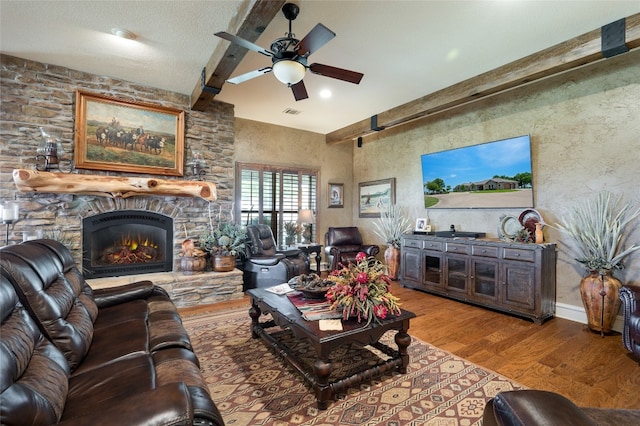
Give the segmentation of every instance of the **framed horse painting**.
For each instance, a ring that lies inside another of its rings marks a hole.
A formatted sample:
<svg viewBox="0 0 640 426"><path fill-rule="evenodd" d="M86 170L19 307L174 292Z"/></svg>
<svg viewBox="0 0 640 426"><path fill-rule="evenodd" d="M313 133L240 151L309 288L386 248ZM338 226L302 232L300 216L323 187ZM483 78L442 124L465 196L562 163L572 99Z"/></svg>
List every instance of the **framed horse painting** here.
<svg viewBox="0 0 640 426"><path fill-rule="evenodd" d="M76 93L75 168L175 176L183 176L184 142L184 111L176 109L133 102L128 102L101 95L93 94L78 90Z"/></svg>

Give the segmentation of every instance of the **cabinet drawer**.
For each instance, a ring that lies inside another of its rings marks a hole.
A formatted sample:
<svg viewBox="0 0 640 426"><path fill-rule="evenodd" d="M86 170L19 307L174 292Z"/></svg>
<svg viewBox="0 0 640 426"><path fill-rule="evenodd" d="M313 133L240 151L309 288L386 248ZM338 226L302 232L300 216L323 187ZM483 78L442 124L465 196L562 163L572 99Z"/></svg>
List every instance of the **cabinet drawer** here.
<svg viewBox="0 0 640 426"><path fill-rule="evenodd" d="M527 261L531 262L535 260L535 252L532 250L527 250L512 248L504 248L504 259L513 260Z"/></svg>
<svg viewBox="0 0 640 426"><path fill-rule="evenodd" d="M421 248L422 244L422 240L414 239L403 239L402 245L405 247L420 248Z"/></svg>
<svg viewBox="0 0 640 426"><path fill-rule="evenodd" d="M471 254L475 256L479 256L497 258L499 253L499 249L500 248L496 247L477 245L471 245Z"/></svg>
<svg viewBox="0 0 640 426"><path fill-rule="evenodd" d="M431 250L442 251L442 242L438 241L434 241L426 240L421 243L423 243L422 248L425 249Z"/></svg>
<svg viewBox="0 0 640 426"><path fill-rule="evenodd" d="M464 244L448 243L446 243L446 252L467 254L468 250L468 245Z"/></svg>

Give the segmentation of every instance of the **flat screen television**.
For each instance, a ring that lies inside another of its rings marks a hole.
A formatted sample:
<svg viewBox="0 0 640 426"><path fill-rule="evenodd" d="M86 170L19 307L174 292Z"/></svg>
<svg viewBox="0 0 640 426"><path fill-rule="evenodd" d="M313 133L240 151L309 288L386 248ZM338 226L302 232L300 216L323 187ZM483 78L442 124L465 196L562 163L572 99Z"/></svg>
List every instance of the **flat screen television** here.
<svg viewBox="0 0 640 426"><path fill-rule="evenodd" d="M533 186L530 135L516 137L460 148L421 155L424 203L426 208L434 209L445 208L533 208Z"/></svg>

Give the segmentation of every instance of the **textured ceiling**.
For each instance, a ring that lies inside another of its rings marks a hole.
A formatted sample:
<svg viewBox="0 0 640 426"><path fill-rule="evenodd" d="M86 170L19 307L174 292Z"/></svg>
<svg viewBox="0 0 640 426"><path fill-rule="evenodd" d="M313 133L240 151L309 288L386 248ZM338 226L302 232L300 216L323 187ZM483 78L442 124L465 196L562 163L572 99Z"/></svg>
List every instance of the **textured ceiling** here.
<svg viewBox="0 0 640 426"><path fill-rule="evenodd" d="M316 62L365 73L360 86L308 73L304 79L310 98L296 103L290 90L268 74L239 85L225 84L215 99L234 104L236 116L325 134L600 27L618 19L640 12L640 1L528 1L522 0L475 1L295 1L300 6L300 15L293 23L293 31L300 40L319 21L338 35L309 58L309 63ZM214 36L213 32L225 30L241 2L234 1L0 1L0 50L6 54L125 80L190 95L199 82L202 69L219 43L228 43ZM279 12L255 44L268 48L273 39L284 36L289 24ZM271 65L270 58L249 51L232 76ZM118 39L109 33L113 27L127 28L138 36L135 41ZM320 98L319 91L330 89L334 95L329 99ZM298 115L284 114L287 109L297 110Z"/></svg>

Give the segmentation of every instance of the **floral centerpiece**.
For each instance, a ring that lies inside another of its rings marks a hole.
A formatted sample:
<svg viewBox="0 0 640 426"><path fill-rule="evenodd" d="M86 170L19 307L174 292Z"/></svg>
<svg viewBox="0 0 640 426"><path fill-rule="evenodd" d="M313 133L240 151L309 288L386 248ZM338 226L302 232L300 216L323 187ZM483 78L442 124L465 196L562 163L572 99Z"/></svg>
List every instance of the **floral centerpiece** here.
<svg viewBox="0 0 640 426"><path fill-rule="evenodd" d="M331 304L331 309L342 310L343 318L356 317L359 322L366 320L368 325L373 321L380 322L389 315L400 315L399 300L389 292L390 277L385 274L385 266L373 257L369 257L362 251L356 256L356 263L350 263L338 270L334 271L328 276L329 280L334 282L327 292L326 297Z"/></svg>

